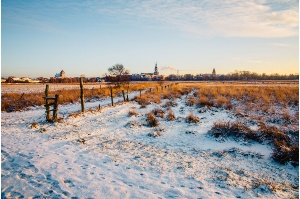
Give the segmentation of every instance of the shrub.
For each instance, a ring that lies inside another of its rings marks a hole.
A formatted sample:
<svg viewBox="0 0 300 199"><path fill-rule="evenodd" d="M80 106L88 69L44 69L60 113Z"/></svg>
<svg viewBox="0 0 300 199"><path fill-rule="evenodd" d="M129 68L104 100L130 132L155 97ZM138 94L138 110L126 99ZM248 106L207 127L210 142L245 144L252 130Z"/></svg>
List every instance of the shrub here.
<svg viewBox="0 0 300 199"><path fill-rule="evenodd" d="M222 138L226 138L232 136L236 138L240 138L254 140L258 140L258 135L246 126L237 122L232 122L234 123L227 121L229 122L216 122L213 127L210 131L209 134L210 134L217 138L221 137Z"/></svg>
<svg viewBox="0 0 300 199"><path fill-rule="evenodd" d="M208 106L209 107L213 105L213 103L209 101L209 99L205 96L201 96L198 100L196 104L198 104L196 105L200 107L204 106Z"/></svg>
<svg viewBox="0 0 300 199"><path fill-rule="evenodd" d="M154 116L153 112L151 112L147 115L147 119L146 119L149 125L149 126L153 127L158 125L158 119Z"/></svg>
<svg viewBox="0 0 300 199"><path fill-rule="evenodd" d="M194 97L193 96L189 96L187 100L186 99L186 104L187 106L191 106L195 105L196 102Z"/></svg>
<svg viewBox="0 0 300 199"><path fill-rule="evenodd" d="M299 161L299 149L298 142L296 145L292 146L288 146L285 141L277 141L277 139L274 143L274 147L273 151L272 156L273 159L281 164L285 164L290 161L294 166L298 165Z"/></svg>
<svg viewBox="0 0 300 199"><path fill-rule="evenodd" d="M269 140L270 141L273 143L277 140L278 141L283 141L288 144L290 143L290 139L287 134L286 134L276 127L274 126L267 126L265 123L261 122L260 121L258 132L259 130L260 136L261 141Z"/></svg>
<svg viewBox="0 0 300 199"><path fill-rule="evenodd" d="M129 110L129 113L127 113L131 116L137 116L138 115L137 112L136 112L133 110Z"/></svg>
<svg viewBox="0 0 300 199"><path fill-rule="evenodd" d="M156 108L153 110L152 111L154 115L159 117L164 118L164 111L163 110L159 108Z"/></svg>
<svg viewBox="0 0 300 199"><path fill-rule="evenodd" d="M200 121L200 119L196 116L191 113L186 117L186 122L189 123L199 123Z"/></svg>
<svg viewBox="0 0 300 199"><path fill-rule="evenodd" d="M31 128L38 128L39 126L40 125L36 122L34 122L31 124Z"/></svg>
<svg viewBox="0 0 300 199"><path fill-rule="evenodd" d="M172 121L176 119L176 118L172 110L170 108L169 111L167 115L167 119L170 121Z"/></svg>
<svg viewBox="0 0 300 199"><path fill-rule="evenodd" d="M177 102L173 100L170 100L166 102L163 106L164 107L175 107L179 104Z"/></svg>

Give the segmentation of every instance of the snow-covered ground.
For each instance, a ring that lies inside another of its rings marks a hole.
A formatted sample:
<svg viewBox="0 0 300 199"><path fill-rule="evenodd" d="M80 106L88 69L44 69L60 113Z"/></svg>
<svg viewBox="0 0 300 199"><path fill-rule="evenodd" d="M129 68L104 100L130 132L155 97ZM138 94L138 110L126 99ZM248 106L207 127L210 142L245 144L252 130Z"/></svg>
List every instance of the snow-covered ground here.
<svg viewBox="0 0 300 199"><path fill-rule="evenodd" d="M176 100L179 106L171 107L177 119L169 122L166 118L159 118L159 127L148 127L146 119L146 115L155 108L162 108L167 115L167 108L163 108L164 100L161 105L151 104L143 108L135 102L122 103L121 98L115 107L109 106L111 99L87 103L86 108L95 107L101 104L101 112L96 109L79 115L69 116L70 113L80 110L80 104L59 105L59 117L64 117L60 123L46 123L44 110L41 106L28 111L7 113L2 112L1 119L1 155L2 198L143 198L285 198L298 197L298 168L290 165L281 165L275 162L270 158L272 151L270 146L253 142L243 143L230 140L219 142L207 135L214 122L222 120L237 120L236 115L224 109L207 109L201 113L194 107L185 106L185 95ZM192 113L200 118L200 124L190 124L185 122L185 117ZM160 131L161 136L156 137L148 136ZM138 114L134 116L128 114L130 110L134 111Z"/></svg>
<svg viewBox="0 0 300 199"><path fill-rule="evenodd" d="M41 84L35 84L30 83L26 84L1 84L1 93L37 93L41 92L40 93L44 92L46 86L46 84L39 83ZM80 87L79 83L75 84L64 84L58 83L60 84L49 84L51 88L51 91L54 91L63 89L67 90L76 89L80 89ZM99 88L101 84L101 87L105 87L107 85L104 83L90 83L88 84L84 84L84 88L88 89Z"/></svg>

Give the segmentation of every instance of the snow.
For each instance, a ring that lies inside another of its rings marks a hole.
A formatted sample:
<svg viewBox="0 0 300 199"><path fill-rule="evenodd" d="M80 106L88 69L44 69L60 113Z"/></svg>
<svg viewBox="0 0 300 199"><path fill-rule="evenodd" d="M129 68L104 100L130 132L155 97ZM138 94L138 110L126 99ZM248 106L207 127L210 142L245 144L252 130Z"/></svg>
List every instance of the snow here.
<svg viewBox="0 0 300 199"><path fill-rule="evenodd" d="M40 92L40 93L44 92L45 88L45 84L39 83L35 84L31 83L24 83L20 84L1 84L1 93L36 93ZM78 83L74 84L61 84L63 83L56 84L46 83L50 85L51 89L51 91L62 90L62 89L67 90L75 89L79 89L80 87ZM87 89L99 88L100 86L100 84L102 88L106 86L106 84L104 83L87 83L89 84L84 84L84 88Z"/></svg>
<svg viewBox="0 0 300 199"><path fill-rule="evenodd" d="M86 108L98 107L101 103L101 112L96 109L79 115L69 117L70 113L80 111L80 103L59 106L59 117L63 117L63 121L59 123L45 123L45 110L40 106L27 111L7 113L1 112L1 132L2 136L1 149L1 155L2 198L33 198L37 197L46 198L214 198L283 198L298 197L298 168L290 165L281 165L273 161L270 157L272 150L270 146L257 143L243 143L228 139L221 143L206 134L212 127L214 122L222 120L237 120L236 115L227 110L221 109L214 109L199 113L195 107L189 107L185 105L185 96L177 100L178 106L172 108L177 120L168 122L166 118L159 118L159 127L148 127L145 115L155 108L162 108L167 115L167 109L157 104L149 104L146 108L142 108L135 102L122 103L121 97L115 100L119 102L113 107L109 106L110 102L109 98L98 101L86 103ZM192 112L201 119L199 124L189 124L185 122L185 117ZM152 137L147 134L161 131L161 136ZM128 115L129 109L138 112L137 116ZM38 127L30 127L33 122L38 122ZM131 98L139 93L131 93ZM272 191L272 186L276 187L276 191ZM163 100L162 105L167 101Z"/></svg>

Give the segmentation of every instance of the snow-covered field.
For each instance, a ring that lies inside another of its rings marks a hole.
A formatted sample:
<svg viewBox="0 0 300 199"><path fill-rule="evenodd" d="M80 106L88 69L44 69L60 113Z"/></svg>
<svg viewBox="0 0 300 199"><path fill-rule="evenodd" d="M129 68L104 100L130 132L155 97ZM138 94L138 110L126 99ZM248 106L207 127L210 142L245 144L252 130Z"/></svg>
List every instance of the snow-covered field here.
<svg viewBox="0 0 300 199"><path fill-rule="evenodd" d="M37 93L41 92L40 93L44 92L46 86L46 84L39 83L41 84L35 84L30 83L26 84L1 84L1 93ZM75 84L52 84L46 83L50 85L51 89L51 91L61 90L63 89L67 90L76 89L80 89L80 87L79 83ZM89 89L96 88L102 87L106 86L106 84L104 83L90 83L88 84L84 84L84 88Z"/></svg>
<svg viewBox="0 0 300 199"><path fill-rule="evenodd" d="M289 198L298 197L298 167L294 167L289 164L281 165L275 162L270 158L272 151L271 146L252 142L237 142L229 139L224 142L219 142L207 135L214 122L222 120L236 120L238 116L228 110L213 108L200 111L194 107L188 107L185 103L186 95L176 100L179 106L171 107L177 119L169 122L166 118L159 118L159 127L148 127L145 115L155 108L162 108L167 114L167 109L158 104L151 104L143 108L135 102L119 103L114 107L109 107L110 99L87 103L85 107L97 107L100 103L102 107L101 111L95 110L69 117L70 113L80 110L80 104L59 105L59 116L64 119L59 123L45 123L45 110L41 107L36 107L28 111L7 113L2 112L1 119L1 133L2 137L1 146L1 180L2 198L174 198ZM196 124L185 123L185 118L191 112L200 118L200 123ZM128 115L130 110L136 112L136 116ZM153 138L152 134L162 134Z"/></svg>

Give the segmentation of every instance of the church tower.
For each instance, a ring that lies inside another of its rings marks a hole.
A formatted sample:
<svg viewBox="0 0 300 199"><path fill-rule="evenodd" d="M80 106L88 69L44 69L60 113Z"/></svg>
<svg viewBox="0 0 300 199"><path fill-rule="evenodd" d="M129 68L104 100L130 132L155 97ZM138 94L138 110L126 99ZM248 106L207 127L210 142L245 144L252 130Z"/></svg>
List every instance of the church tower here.
<svg viewBox="0 0 300 199"><path fill-rule="evenodd" d="M155 68L154 75L159 75L157 64L157 63L156 61Z"/></svg>
<svg viewBox="0 0 300 199"><path fill-rule="evenodd" d="M212 72L212 76L216 76L216 74L215 67Z"/></svg>

